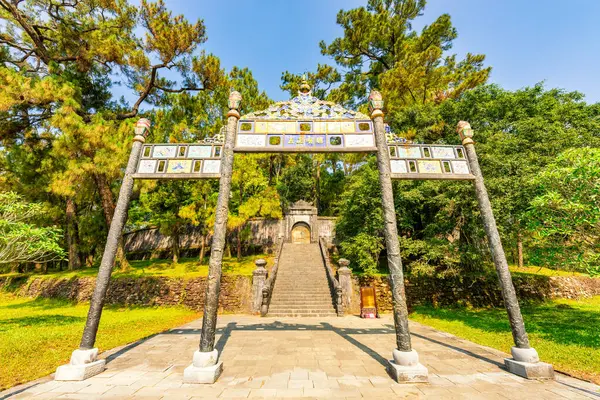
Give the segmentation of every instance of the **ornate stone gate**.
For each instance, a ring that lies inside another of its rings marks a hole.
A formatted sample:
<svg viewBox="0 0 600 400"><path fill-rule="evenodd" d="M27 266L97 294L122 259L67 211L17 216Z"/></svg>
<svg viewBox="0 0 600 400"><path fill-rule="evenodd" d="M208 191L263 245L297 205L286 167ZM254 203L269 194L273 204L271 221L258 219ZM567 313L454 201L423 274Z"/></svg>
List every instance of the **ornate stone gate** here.
<svg viewBox="0 0 600 400"><path fill-rule="evenodd" d="M229 98L229 109L225 135L202 143L186 144L144 144L151 123L144 119L138 121L132 148L100 267L80 347L73 352L70 363L57 369L55 380L83 380L104 370L104 360L97 360L98 351L94 346L100 318L120 236L126 219L134 179L193 179L216 178L220 180L199 350L193 354L192 363L184 372L184 381L188 383L213 383L221 373L223 365L215 348L215 335L229 199L234 152L263 152L267 153L302 152L376 152L383 207L385 238L397 345L388 364L389 373L397 382L427 382L428 373L411 344L403 274L392 189L392 179L444 179L473 181L478 202L509 318L515 344L511 351L514 358L504 360L510 372L529 378L552 378L552 365L540 362L536 351L530 345L474 147L473 133L468 123L460 121L457 129L464 146L408 144L386 133L381 95L374 90L369 97L370 117L312 96L309 85L303 83L297 97L289 101L277 103L265 110L240 117L239 109L242 98L238 92L232 92ZM311 240L317 240L318 229L311 230ZM291 234L292 225L285 231Z"/></svg>

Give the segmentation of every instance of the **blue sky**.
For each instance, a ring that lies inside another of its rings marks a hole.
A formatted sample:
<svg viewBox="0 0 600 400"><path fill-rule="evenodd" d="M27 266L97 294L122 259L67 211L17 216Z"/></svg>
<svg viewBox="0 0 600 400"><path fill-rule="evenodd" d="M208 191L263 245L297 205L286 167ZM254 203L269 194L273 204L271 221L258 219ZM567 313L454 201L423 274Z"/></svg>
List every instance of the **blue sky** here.
<svg viewBox="0 0 600 400"><path fill-rule="evenodd" d="M468 52L486 54L486 64L493 67L491 81L509 89L516 89L545 80L547 87L556 87L583 92L588 102L600 102L600 0L573 0L569 2L554 0L429 0L423 16L416 20L414 26L419 29L444 13L449 13L458 32L452 51L460 56ZM285 100L288 96L279 89L281 73L286 70L297 73L315 69L317 63L332 63L331 59L321 56L318 45L320 40L330 41L342 33L335 21L337 12L342 8L347 9L366 4L366 0L306 0L302 1L276 0L230 0L226 1L202 0L165 0L167 5L174 13L183 14L190 20L203 19L207 28L208 40L203 48L219 57L227 70L235 65L251 69L260 86L274 100Z"/></svg>

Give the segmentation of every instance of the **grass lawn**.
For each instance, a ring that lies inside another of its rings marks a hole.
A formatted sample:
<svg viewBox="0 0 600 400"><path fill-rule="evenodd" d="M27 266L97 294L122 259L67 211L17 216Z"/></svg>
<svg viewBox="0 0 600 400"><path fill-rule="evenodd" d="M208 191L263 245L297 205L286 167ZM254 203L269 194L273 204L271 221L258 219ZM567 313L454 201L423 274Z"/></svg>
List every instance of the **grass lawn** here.
<svg viewBox="0 0 600 400"><path fill-rule="evenodd" d="M531 344L538 352L543 361L553 364L555 369L600 384L600 295L591 299L581 300L569 300L563 299L536 305L521 306ZM415 308L410 318L415 321L455 335L459 337L509 353L513 341L505 309L461 309L435 308L428 306L420 306Z"/></svg>
<svg viewBox="0 0 600 400"><path fill-rule="evenodd" d="M20 298L0 292L0 390L53 373L56 367L69 361L71 352L78 347L87 314L89 303L75 304L64 301L43 299ZM97 347L102 351L130 343L147 336L185 323L199 317L199 314L182 307L143 308L139 307L107 307L104 310L98 334Z"/></svg>
<svg viewBox="0 0 600 400"><path fill-rule="evenodd" d="M204 277L208 275L208 258L207 256L201 264L197 258L182 258L178 264L173 264L170 259L138 260L130 261L131 269L124 271L113 269L112 278L126 277L154 277L161 276L175 278L185 278ZM255 266L254 261L259 258L263 258L268 261L267 268L272 267L274 260L274 255L261 255L245 256L239 261L234 257L224 257L222 265L224 274L251 276ZM98 268L84 268L76 271L66 271L56 272L52 271L47 274L30 273L26 274L17 274L13 273L5 274L0 274L0 277L18 277L22 276L37 277L62 278L84 277L89 276L94 278L97 274Z"/></svg>

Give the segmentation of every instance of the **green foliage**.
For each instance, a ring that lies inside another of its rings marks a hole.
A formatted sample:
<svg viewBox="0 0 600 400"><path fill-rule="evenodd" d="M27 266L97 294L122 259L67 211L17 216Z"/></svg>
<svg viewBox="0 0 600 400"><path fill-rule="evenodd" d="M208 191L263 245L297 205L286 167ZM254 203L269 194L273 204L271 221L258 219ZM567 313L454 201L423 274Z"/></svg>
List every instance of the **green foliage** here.
<svg viewBox="0 0 600 400"><path fill-rule="evenodd" d="M315 194L312 157L310 155L300 154L299 155L287 157L286 167L283 171L277 189L280 194L289 204L300 200L313 201Z"/></svg>
<svg viewBox="0 0 600 400"><path fill-rule="evenodd" d="M341 200L340 213L336 225L336 238L340 243L342 256L349 259L361 271L368 274L376 273L379 260L379 256L383 248L383 217L381 208L380 191L378 181L378 171L374 157L370 157L368 163L364 165L348 178Z"/></svg>
<svg viewBox="0 0 600 400"><path fill-rule="evenodd" d="M384 247L382 239L380 237L371 235L365 232L361 232L345 241L341 242L340 246L343 256L351 260L354 265L358 265L359 270L360 270L367 275L374 275L378 270L378 266L379 256Z"/></svg>
<svg viewBox="0 0 600 400"><path fill-rule="evenodd" d="M36 222L44 212L43 206L38 203L26 203L22 197L13 192L7 193L0 193L0 265L5 264L32 263L44 263L64 259L65 253L60 245L61 236L61 230L55 227L37 227Z"/></svg>
<svg viewBox="0 0 600 400"><path fill-rule="evenodd" d="M532 179L533 184L538 186L537 195L530 201L531 207L527 213L528 227L531 232L534 249L532 253L532 260L543 265L554 265L564 269L574 269L587 272L591 275L600 275L600 150L596 148L572 148L559 155L555 161L549 164Z"/></svg>

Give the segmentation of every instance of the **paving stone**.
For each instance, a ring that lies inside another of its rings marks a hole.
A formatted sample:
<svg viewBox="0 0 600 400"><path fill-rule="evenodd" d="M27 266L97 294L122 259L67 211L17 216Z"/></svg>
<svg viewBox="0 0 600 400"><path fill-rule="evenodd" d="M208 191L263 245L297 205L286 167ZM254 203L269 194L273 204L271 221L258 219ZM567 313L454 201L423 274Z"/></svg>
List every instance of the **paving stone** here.
<svg viewBox="0 0 600 400"><path fill-rule="evenodd" d="M421 360L429 369L429 384L398 384L390 378L381 362L388 359L396 343L392 318L386 315L376 320L362 320L356 317L334 318L263 318L251 316L220 315L218 322L217 342L229 323L235 323L220 354L225 367L222 376L213 385L183 384L183 369L187 367L198 344L201 319L171 331L176 333L156 335L135 347L116 356L108 363L106 371L84 382L47 382L34 384L12 398L76 398L80 399L115 398L159 399L163 398L202 399L233 398L358 398L379 399L394 398L437 399L598 399L599 386L557 374L558 381L530 381L509 373L501 368L505 354L411 322L413 346L419 352Z"/></svg>

